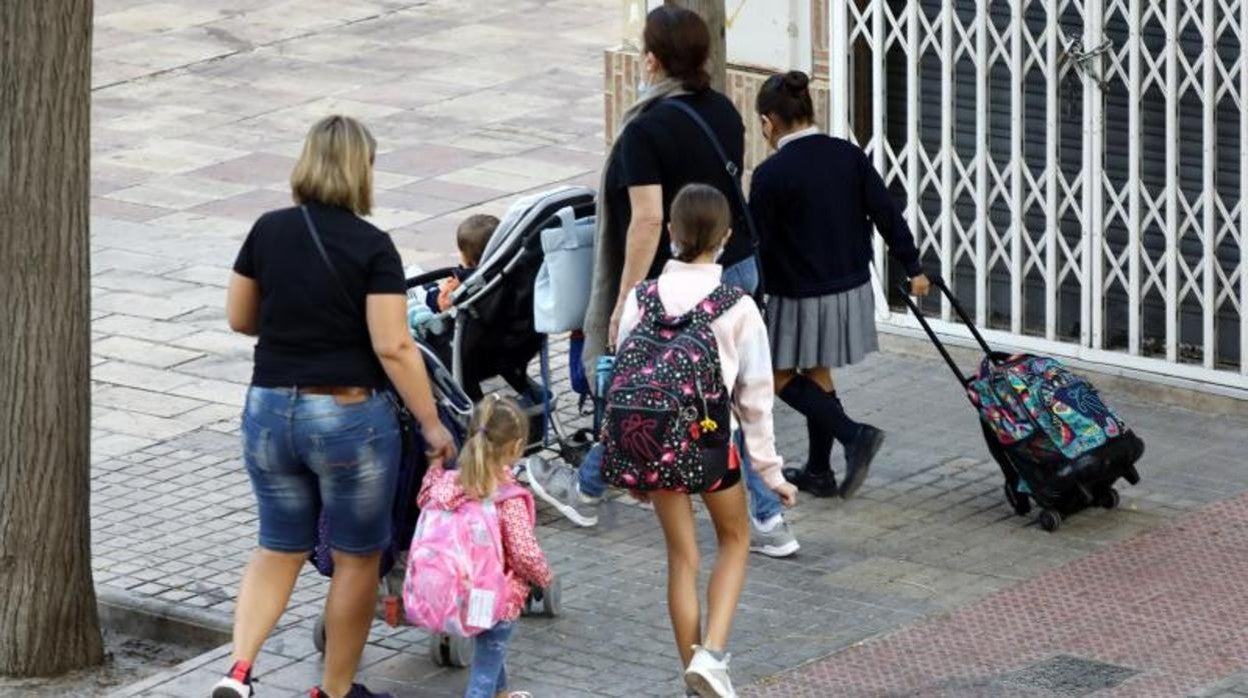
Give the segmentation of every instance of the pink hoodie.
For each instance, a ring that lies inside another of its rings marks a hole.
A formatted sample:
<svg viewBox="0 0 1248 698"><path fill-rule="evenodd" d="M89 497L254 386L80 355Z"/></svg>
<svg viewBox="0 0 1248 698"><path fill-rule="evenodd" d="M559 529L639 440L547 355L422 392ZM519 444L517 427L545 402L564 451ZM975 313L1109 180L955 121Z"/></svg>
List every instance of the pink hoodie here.
<svg viewBox="0 0 1248 698"><path fill-rule="evenodd" d="M768 486L773 488L785 482L781 471L783 462L775 447L773 416L774 386L772 363L766 327L755 304L745 298L720 316L711 326L717 341L724 384L732 390L734 410L734 428L742 429L748 454L754 469ZM670 315L683 315L708 296L721 283L722 267L717 264L688 264L671 259L658 279L659 298ZM639 320L639 310L636 293L630 293L622 313L618 339L623 340L636 326Z"/></svg>
<svg viewBox="0 0 1248 698"><path fill-rule="evenodd" d="M552 574L534 532L536 523L531 513L532 507L525 497L531 497L525 490L523 494L495 500L499 518L505 570L511 582L511 594L504 619L510 621L519 617L531 586L548 587L552 580ZM469 499L460 483L457 471L443 469L440 464L432 464L426 474L416 503L423 509L430 508L452 511Z"/></svg>

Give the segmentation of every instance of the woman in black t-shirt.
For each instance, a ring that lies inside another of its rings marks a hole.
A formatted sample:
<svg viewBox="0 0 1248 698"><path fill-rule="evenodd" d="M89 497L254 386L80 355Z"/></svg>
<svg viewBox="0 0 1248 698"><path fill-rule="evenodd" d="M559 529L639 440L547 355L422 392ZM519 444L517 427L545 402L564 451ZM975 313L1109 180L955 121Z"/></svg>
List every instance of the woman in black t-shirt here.
<svg viewBox="0 0 1248 698"><path fill-rule="evenodd" d="M406 325L406 283L399 256L389 236L359 217L371 212L374 139L360 122L333 115L313 125L291 179L294 199L300 206L269 212L256 222L239 253L229 285L227 312L231 329L257 338L253 377L242 419L244 459L259 506L259 546L246 570L238 596L233 637L234 665L214 689L213 698L251 698L251 665L284 610L299 573L312 548L321 511L326 518L335 571L326 605L326 647L323 683L311 695L360 698L376 695L352 681L374 614L380 556L391 542L390 520L401 453L399 427L389 387L391 383L419 422L433 459L454 457L454 443L439 419L425 367Z"/></svg>

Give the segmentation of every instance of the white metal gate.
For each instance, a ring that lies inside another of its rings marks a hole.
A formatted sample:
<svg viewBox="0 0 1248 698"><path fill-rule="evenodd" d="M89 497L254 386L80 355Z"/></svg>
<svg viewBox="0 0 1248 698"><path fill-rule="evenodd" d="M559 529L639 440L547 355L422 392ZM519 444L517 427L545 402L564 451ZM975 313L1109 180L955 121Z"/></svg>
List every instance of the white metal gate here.
<svg viewBox="0 0 1248 698"><path fill-rule="evenodd" d="M975 320L1004 344L1167 376L1237 393L1248 388L1248 290L1247 179L1240 175L1248 169L1248 75L1240 44L1248 32L1248 0L831 0L829 16L832 133L861 140L905 208L929 270L937 268L974 310ZM947 306L933 299L928 307L944 334L964 335ZM912 320L896 309L886 322L912 328ZM877 265L885 264L884 250L877 246Z"/></svg>

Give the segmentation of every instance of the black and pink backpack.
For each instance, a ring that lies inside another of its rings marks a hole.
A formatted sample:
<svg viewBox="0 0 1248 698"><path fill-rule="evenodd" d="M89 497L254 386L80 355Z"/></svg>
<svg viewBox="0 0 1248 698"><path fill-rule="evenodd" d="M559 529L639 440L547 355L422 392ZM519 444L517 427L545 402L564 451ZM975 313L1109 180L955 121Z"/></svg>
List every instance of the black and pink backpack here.
<svg viewBox="0 0 1248 698"><path fill-rule="evenodd" d="M611 485L635 491L667 490L699 493L715 483L706 481L709 473L722 473L727 466L731 440L731 393L724 383L717 342L710 324L743 298L741 290L723 284L682 317L669 316L661 303L656 280L636 287L641 320L617 350L613 378L606 394L606 411L601 435L605 448L601 473Z"/></svg>

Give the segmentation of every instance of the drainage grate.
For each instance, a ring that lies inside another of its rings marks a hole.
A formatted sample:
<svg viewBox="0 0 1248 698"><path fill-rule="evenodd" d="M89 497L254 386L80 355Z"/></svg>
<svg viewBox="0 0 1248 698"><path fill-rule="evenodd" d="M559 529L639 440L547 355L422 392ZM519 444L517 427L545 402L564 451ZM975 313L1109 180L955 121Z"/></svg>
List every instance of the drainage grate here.
<svg viewBox="0 0 1248 698"><path fill-rule="evenodd" d="M999 677L999 683L1024 688L1039 689L1074 698L1091 695L1099 691L1117 686L1138 673L1136 669L1067 655L1059 655L1033 664L1017 671Z"/></svg>

